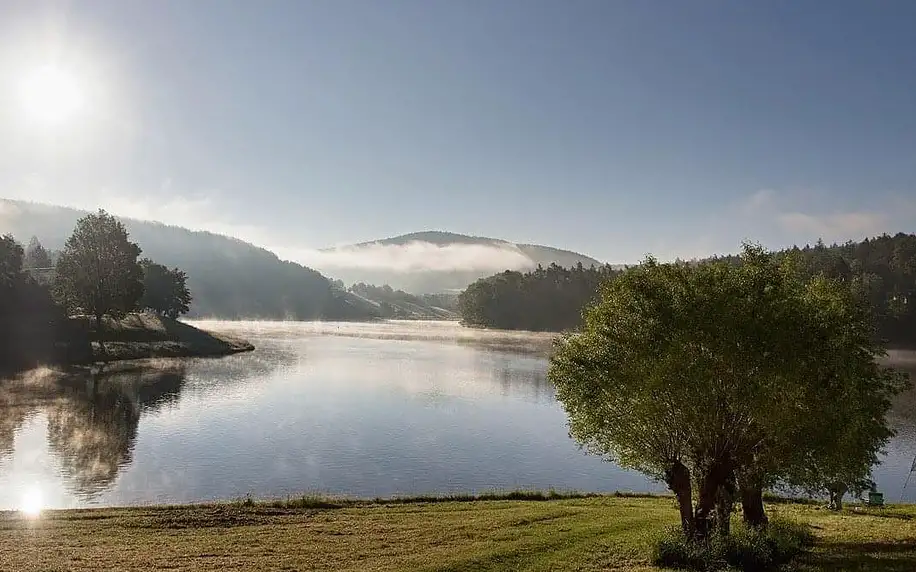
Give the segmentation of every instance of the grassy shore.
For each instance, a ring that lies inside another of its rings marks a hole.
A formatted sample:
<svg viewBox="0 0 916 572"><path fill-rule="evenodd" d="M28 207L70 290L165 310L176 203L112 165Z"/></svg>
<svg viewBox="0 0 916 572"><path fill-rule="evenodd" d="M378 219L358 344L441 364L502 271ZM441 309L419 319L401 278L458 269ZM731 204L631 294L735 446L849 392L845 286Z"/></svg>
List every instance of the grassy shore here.
<svg viewBox="0 0 916 572"><path fill-rule="evenodd" d="M281 503L251 503L63 511L48 511L33 520L14 513L0 514L0 570L183 570L206 571L243 570L415 570L462 571L491 570L657 570L648 563L651 545L659 530L678 521L672 499L661 497L639 498L606 496L547 500L402 499L392 502L358 502L308 498ZM916 571L916 505L833 513L812 504L770 504L768 510L811 526L817 538L816 547L797 564L804 571L836 570L906 572Z"/></svg>
<svg viewBox="0 0 916 572"><path fill-rule="evenodd" d="M74 362L103 362L156 358L223 356L253 350L253 346L247 341L228 335L206 331L176 320L145 313L134 313L119 319L105 318L102 331L96 331L91 318L72 318L73 330L79 333L74 336L76 340L88 340L87 347Z"/></svg>

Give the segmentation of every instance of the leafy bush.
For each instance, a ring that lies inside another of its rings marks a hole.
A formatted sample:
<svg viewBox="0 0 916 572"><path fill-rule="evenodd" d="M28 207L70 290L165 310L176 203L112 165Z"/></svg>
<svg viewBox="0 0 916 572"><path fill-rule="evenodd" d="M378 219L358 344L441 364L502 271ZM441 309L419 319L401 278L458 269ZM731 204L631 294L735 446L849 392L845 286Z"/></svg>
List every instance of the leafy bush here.
<svg viewBox="0 0 916 572"><path fill-rule="evenodd" d="M656 566L669 568L708 571L735 569L747 572L761 572L775 569L789 562L811 544L814 538L806 526L780 519L773 519L763 531L737 524L729 537L716 536L705 542L687 538L679 527L668 528L660 537L655 545L652 560Z"/></svg>

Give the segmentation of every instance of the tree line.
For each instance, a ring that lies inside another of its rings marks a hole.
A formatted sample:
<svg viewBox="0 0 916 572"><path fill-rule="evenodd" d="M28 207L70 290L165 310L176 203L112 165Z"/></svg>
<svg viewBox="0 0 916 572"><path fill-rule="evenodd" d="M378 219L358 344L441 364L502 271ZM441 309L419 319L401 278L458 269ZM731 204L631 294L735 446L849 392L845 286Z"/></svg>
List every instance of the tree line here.
<svg viewBox="0 0 916 572"><path fill-rule="evenodd" d="M470 285L459 295L457 306L462 322L468 326L539 331L560 331L578 327L582 310L595 296L601 283L616 276L621 272L609 266L584 268L581 263L570 269L553 264L546 268L540 266L529 272L507 271L478 280Z"/></svg>
<svg viewBox="0 0 916 572"><path fill-rule="evenodd" d="M820 241L813 246L795 247L774 253L777 259L796 258L800 274L807 280L820 276L848 282L856 294L867 301L880 338L895 346L910 346L916 343L916 235L901 233L893 236L884 235L859 242L827 245ZM508 271L474 282L460 296L458 309L463 322L471 326L513 329L560 331L581 326L583 309L596 297L599 283L619 276L620 271L607 267L565 269L552 266L525 273ZM740 256L721 256L689 263L695 265L719 261L740 263Z"/></svg>
<svg viewBox="0 0 916 572"><path fill-rule="evenodd" d="M3 348L0 352L0 366L17 367L56 356L56 346L73 334L67 317L74 315L93 316L97 330L102 328L104 316L119 317L129 312L143 310L174 319L187 312L192 298L186 284L187 274L178 268L168 268L147 258L140 259L142 249L131 240L123 224L104 210L80 218L61 252L48 252L35 237L25 250L10 234L0 237L0 330Z"/></svg>

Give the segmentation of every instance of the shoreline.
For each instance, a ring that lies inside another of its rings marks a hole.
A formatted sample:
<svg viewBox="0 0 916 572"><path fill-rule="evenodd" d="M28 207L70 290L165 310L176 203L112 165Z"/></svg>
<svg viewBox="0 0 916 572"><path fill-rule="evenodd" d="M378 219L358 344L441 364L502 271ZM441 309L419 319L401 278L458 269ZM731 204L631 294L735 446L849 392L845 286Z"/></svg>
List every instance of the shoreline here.
<svg viewBox="0 0 916 572"><path fill-rule="evenodd" d="M53 365L68 367L83 367L138 360L202 357L221 357L251 351L256 348L248 341L233 335L201 329L182 321L146 313L133 313L119 319L105 318L101 331L95 330L91 321L84 317L70 318L67 338L61 342L65 349Z"/></svg>
<svg viewBox="0 0 916 572"><path fill-rule="evenodd" d="M512 490L472 493L417 494L374 497L361 497L327 494L311 494L289 495L285 497L255 497L251 496L170 503L146 502L142 501L132 504L92 506L42 509L41 514L80 513L102 511L118 511L252 509L319 510L357 509L411 505L467 504L497 502L546 503L558 501L625 499L674 502L675 498L671 492L649 492L627 491L599 492L516 489ZM886 502L882 507L874 507L863 504L861 499L846 499L842 510L835 513L827 508L827 499L782 496L774 494L764 494L764 504L771 510L780 506L792 506L809 507L835 514L847 512L860 513L879 511L887 516L897 510L916 512L916 502ZM11 517L30 518L19 509L0 509L0 520Z"/></svg>

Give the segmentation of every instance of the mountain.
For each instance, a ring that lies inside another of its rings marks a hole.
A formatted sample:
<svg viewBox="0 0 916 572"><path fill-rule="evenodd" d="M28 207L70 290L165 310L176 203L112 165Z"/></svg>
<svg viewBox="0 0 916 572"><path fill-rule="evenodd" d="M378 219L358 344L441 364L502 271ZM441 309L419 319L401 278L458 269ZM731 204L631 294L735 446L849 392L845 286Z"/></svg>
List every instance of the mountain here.
<svg viewBox="0 0 916 572"><path fill-rule="evenodd" d="M315 267L349 284L363 283L389 286L413 294L422 294L460 291L478 279L503 270L529 270L553 264L569 268L581 263L585 268L602 265L598 260L575 252L541 245L513 243L505 240L438 231L425 231L323 250L321 260Z"/></svg>
<svg viewBox="0 0 916 572"><path fill-rule="evenodd" d="M193 296L190 315L198 317L281 319L370 319L379 315L377 309L366 301L339 288L319 272L295 263L280 260L274 253L234 238L152 222L121 218L133 241L141 246L144 256L171 267L176 266L188 272L188 284ZM61 249L77 222L86 212L69 208L0 199L0 234L11 233L20 243L27 243L33 235L48 249Z"/></svg>

